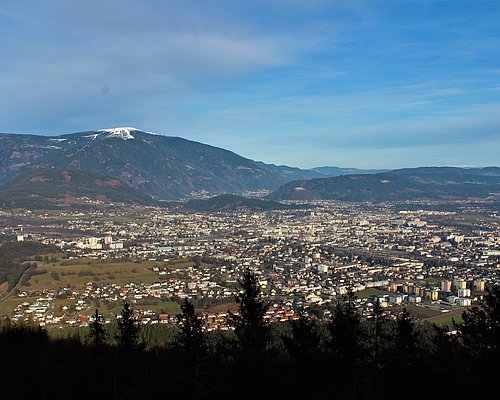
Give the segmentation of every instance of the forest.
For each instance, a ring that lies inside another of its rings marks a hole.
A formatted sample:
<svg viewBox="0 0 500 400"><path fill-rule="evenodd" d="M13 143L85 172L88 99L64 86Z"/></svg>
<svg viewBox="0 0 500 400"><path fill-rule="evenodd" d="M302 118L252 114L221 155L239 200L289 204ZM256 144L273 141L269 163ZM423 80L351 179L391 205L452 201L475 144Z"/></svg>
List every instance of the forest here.
<svg viewBox="0 0 500 400"><path fill-rule="evenodd" d="M2 240L0 243L0 284L6 282L9 284L9 288L12 288L21 277L24 271L25 271L30 267L36 268L36 262L30 262L31 257L35 261L43 261L42 255L45 255L45 260L48 261L48 257L47 254L54 253L58 251L55 246L32 241L12 241Z"/></svg>
<svg viewBox="0 0 500 400"><path fill-rule="evenodd" d="M482 303L463 312L463 321L447 328L415 321L405 309L395 318L389 318L379 304L375 303L372 315L368 318L361 317L355 308L355 295L351 292L339 298L332 308L331 320L323 321L304 316L294 321L266 325L264 317L268 305L252 272L247 269L240 282L240 291L235 300L239 306L237 314L230 314L232 329L228 331L205 332L203 318L196 314L194 305L186 300L182 303L177 326L173 328L157 327L153 330L136 322L131 304L125 303L115 326L106 326L98 309L84 333L57 338L32 323L16 323L4 318L0 324L0 378L2 382L2 399L158 399L386 399L391 397L436 399L481 396L496 388L500 350L500 287L494 284L489 287Z"/></svg>

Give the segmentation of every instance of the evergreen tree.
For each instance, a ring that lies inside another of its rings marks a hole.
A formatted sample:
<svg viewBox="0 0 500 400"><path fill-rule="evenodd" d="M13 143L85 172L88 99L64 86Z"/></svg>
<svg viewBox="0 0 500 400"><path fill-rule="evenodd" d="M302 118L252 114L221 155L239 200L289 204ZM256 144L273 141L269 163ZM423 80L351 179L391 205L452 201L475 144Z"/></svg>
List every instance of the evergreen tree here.
<svg viewBox="0 0 500 400"><path fill-rule="evenodd" d="M186 297L184 301L181 305L181 313L177 317L179 323L181 327L180 330L180 334L178 338L178 342L184 349L190 353L197 354L202 351L205 345L205 336L203 331L204 321L197 315L196 315L194 306Z"/></svg>
<svg viewBox="0 0 500 400"><path fill-rule="evenodd" d="M396 353L400 362L404 364L410 363L417 355L416 352L416 347L417 333L415 327L415 322L405 307L396 319L395 324L394 344Z"/></svg>
<svg viewBox="0 0 500 400"><path fill-rule="evenodd" d="M318 357L323 354L324 343L326 339L323 331L321 331L321 325L315 320L306 315L300 315L299 319L290 322L292 332L291 336L284 336L283 340L289 353L296 361L305 362L318 361Z"/></svg>
<svg viewBox="0 0 500 400"><path fill-rule="evenodd" d="M119 333L116 337L118 341L119 346L125 349L134 349L139 347L140 326L139 326L138 322L134 317L134 313L130 306L129 302L124 302L123 309L121 313L121 318L119 318L117 322L119 331Z"/></svg>
<svg viewBox="0 0 500 400"><path fill-rule="evenodd" d="M239 304L238 315L231 314L231 319L243 353L249 360L255 359L262 356L268 342L269 329L264 320L265 314L270 306L263 300L262 296L256 275L248 268L244 271L242 279L239 282L241 288L240 292L236 297L236 302Z"/></svg>
<svg viewBox="0 0 500 400"><path fill-rule="evenodd" d="M94 347L99 347L105 345L107 340L106 329L105 331L103 317L98 313L98 309L95 309L94 317L93 321L89 325L89 333L87 337L87 341Z"/></svg>
<svg viewBox="0 0 500 400"><path fill-rule="evenodd" d="M361 322L361 318L355 307L355 297L352 290L348 290L348 294L338 299L332 310L332 319L329 325L329 329L332 337L332 347L334 355L339 359L344 360L350 363L354 362L362 356L363 349L362 342L363 331Z"/></svg>
<svg viewBox="0 0 500 400"><path fill-rule="evenodd" d="M458 331L463 344L473 356L480 356L486 353L496 353L500 352L500 286L496 284L488 288L484 300L480 306L475 306L463 312L462 316L463 322L454 324Z"/></svg>
<svg viewBox="0 0 500 400"><path fill-rule="evenodd" d="M377 298L374 304L373 311L373 319L372 317L373 325L373 358L375 363L378 363L379 361L382 350L383 331L386 321L384 312L380 303L380 300Z"/></svg>

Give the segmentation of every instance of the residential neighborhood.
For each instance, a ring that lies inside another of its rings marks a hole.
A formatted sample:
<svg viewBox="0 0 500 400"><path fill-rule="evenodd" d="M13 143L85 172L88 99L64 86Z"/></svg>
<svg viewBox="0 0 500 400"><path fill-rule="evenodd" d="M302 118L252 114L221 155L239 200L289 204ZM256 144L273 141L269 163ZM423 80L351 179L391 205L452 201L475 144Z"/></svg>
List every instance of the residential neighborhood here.
<svg viewBox="0 0 500 400"><path fill-rule="evenodd" d="M6 216L23 223L1 227L1 235L14 235L16 241L32 240L54 245L60 250L57 258L39 260L35 272L7 301L13 305L9 313L14 320L32 320L43 326L85 326L95 308L99 308L110 322L124 301L130 301L143 324L175 323L179 304L187 297L206 319L206 330L229 329L227 321L228 313L237 311L233 300L239 289L238 281L246 268L253 270L258 277L262 293L271 306L265 318L271 322L297 318L301 314L328 319L329 310L338 297L350 291L355 292L357 308L369 317L376 301L391 315L406 307L418 318L438 321L448 316L455 316L481 299L489 283L498 282L500 262L500 216L479 204L465 201L435 210L412 204L381 204L316 201L311 208L273 211L242 210L216 213L190 213L154 207L118 208L111 212L104 211L40 213L24 211Z"/></svg>

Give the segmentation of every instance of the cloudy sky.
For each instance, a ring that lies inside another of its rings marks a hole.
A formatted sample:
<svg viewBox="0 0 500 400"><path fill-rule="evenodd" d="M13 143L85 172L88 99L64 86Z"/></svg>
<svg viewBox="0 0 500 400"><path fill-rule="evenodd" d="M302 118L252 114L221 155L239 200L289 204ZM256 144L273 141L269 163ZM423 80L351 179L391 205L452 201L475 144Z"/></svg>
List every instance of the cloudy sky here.
<svg viewBox="0 0 500 400"><path fill-rule="evenodd" d="M244 156L267 162L304 167L327 165L369 168L391 168L426 165L500 166L500 1L321 1L301 0L263 1L61 0L0 0L0 132L58 134L128 125L166 135L179 136L230 149Z"/></svg>

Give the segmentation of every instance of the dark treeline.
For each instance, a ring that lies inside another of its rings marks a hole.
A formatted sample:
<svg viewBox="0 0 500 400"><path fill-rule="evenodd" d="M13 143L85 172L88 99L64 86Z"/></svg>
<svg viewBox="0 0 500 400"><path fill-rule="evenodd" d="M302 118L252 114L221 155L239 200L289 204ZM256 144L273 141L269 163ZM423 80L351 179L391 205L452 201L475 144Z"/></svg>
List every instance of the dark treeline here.
<svg viewBox="0 0 500 400"><path fill-rule="evenodd" d="M7 282L11 288L17 283L25 270L31 266L35 267L37 263L29 262L31 257L35 261L40 261L44 260L41 255L57 252L57 248L52 245L46 245L42 243L31 241L23 241L19 242L15 241L0 241L0 284ZM46 256L46 262L50 259Z"/></svg>
<svg viewBox="0 0 500 400"><path fill-rule="evenodd" d="M229 314L234 330L205 333L204 322L196 313L193 304L186 300L182 304L175 335L169 335L162 344L157 335L168 330L157 325L156 332L137 323L130 305L126 303L116 325L111 329L106 326L97 310L85 335L58 339L50 338L45 330L31 324L14 324L5 319L0 329L0 373L2 399L160 399L373 399L402 398L437 399L479 397L496 388L500 357L500 287L490 286L482 304L465 312L462 323L453 325L456 332L426 323L416 323L405 310L395 319L388 318L380 306L375 303L372 318L363 318L358 314L353 293L338 299L333 307L330 321L323 322L303 316L299 320L278 324L265 324L264 316L269 306L262 296L255 276L248 269L240 282L241 290L236 300L240 307L238 314ZM147 340L155 336L153 343Z"/></svg>

